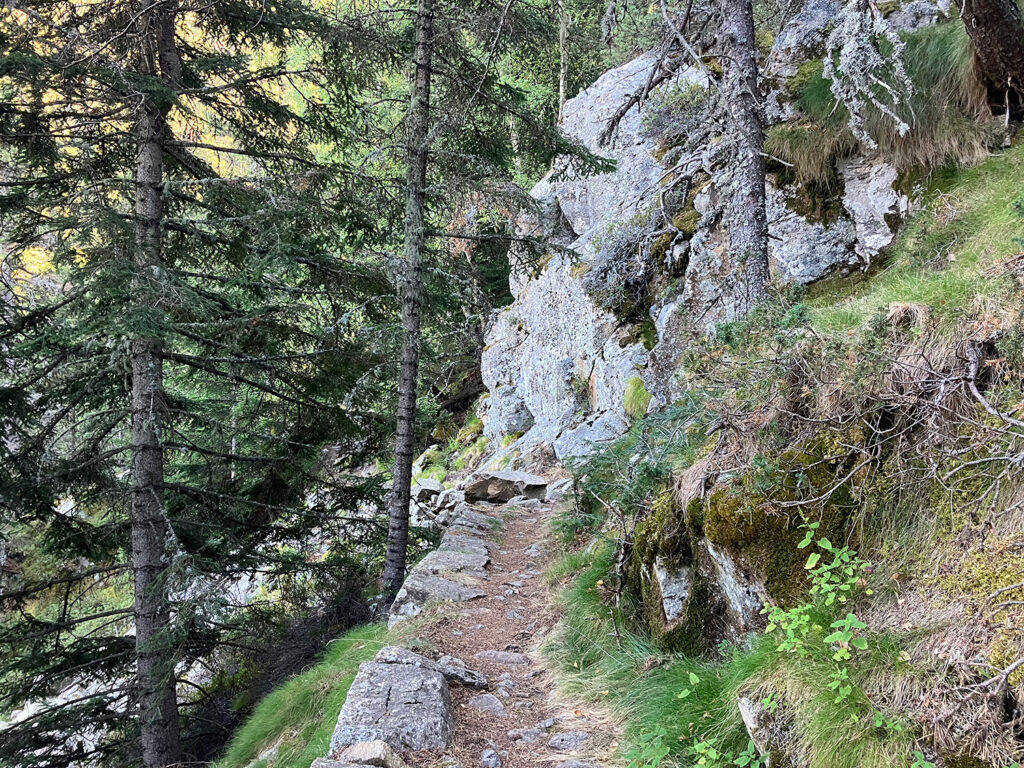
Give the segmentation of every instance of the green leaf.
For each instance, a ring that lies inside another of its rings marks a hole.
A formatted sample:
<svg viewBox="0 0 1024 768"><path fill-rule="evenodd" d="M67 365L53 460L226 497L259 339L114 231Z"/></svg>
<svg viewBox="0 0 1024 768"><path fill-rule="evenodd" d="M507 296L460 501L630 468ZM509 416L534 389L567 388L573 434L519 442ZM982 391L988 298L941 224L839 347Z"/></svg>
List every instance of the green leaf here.
<svg viewBox="0 0 1024 768"><path fill-rule="evenodd" d="M689 681L691 685L696 685L700 682L700 678L691 671L689 674Z"/></svg>
<svg viewBox="0 0 1024 768"><path fill-rule="evenodd" d="M814 568L820 560L820 553L812 553L809 557L805 565L805 569L809 570Z"/></svg>

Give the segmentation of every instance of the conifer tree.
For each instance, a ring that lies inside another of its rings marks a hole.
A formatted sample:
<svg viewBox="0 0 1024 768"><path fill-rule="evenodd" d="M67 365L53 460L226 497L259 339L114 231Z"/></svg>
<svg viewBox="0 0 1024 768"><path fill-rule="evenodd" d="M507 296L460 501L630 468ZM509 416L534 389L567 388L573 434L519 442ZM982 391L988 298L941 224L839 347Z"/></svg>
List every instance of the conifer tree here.
<svg viewBox="0 0 1024 768"><path fill-rule="evenodd" d="M403 138L396 164L406 171L401 180L391 174L390 184L402 194L393 196L393 207L400 201L405 215L402 241L392 246L404 253L396 268L403 312L401 365L398 377L398 425L390 501L387 557L382 580L386 598L395 595L405 575L411 469L418 434L415 421L421 378L418 371L423 311L447 312L453 303L468 302L480 286L457 290L459 276L471 285L478 277L467 276L465 267L445 258L453 252L452 244L480 240L480 234L452 224L464 220L467 209L484 218L489 209L508 222L509 212L530 204L524 192L512 182L518 158L539 169L557 155L570 155L584 172L607 167L586 150L565 140L556 129L557 102L547 119L531 114L524 92L514 85L514 77L505 66L515 51L557 44L558 21L544 9L523 5L494 6L422 0L404 16L388 12L386 18L403 20L379 25L377 48L401 51L411 86L403 102L409 106L399 118ZM512 238L506 226L481 238L507 248ZM414 47L402 49L402 43L410 19L414 20ZM385 116L377 121L387 135L393 133ZM558 83L558 58L553 58L552 83ZM486 308L474 312L478 324Z"/></svg>
<svg viewBox="0 0 1024 768"><path fill-rule="evenodd" d="M5 711L44 698L3 733L0 761L13 765L119 764L176 765L196 753L179 739L179 705L195 708L190 667L225 639L234 643L245 630L226 592L242 578L309 570L300 548L313 535L326 543L342 524L338 508L354 509L362 486L344 477L331 489L321 450L329 441L350 465L367 452L382 423L372 413L377 393L360 389L364 372L382 363L361 332L387 316L388 285L372 262L339 258L355 242L373 242L375 222L354 202L351 177L315 148L345 142L338 116L357 82L342 61L358 49L354 39L300 2L266 4L239 0L213 4L115 2L83 6L57 0L9 3L2 12L0 224L4 234L2 429L0 503L17 535L33 544L17 580L4 584L0 700Z"/></svg>

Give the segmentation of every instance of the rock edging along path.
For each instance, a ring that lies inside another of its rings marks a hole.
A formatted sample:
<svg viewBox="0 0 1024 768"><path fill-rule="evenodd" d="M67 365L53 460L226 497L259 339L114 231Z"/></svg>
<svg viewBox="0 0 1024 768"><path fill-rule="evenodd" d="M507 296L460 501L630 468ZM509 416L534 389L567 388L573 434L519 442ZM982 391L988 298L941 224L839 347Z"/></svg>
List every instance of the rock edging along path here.
<svg viewBox="0 0 1024 768"><path fill-rule="evenodd" d="M414 566L392 608L389 624L396 642L410 647L388 646L361 667L347 697L333 735L329 757L317 760L312 768L348 768L371 765L381 768L425 767L496 768L598 768L597 759L615 747L605 727L581 709L567 705L554 697L554 681L536 658L537 646L554 624L541 574L544 532L556 506L547 500L546 481L534 475L495 472L477 479L472 497L485 494L497 502L456 500L439 547ZM550 488L551 499L559 498L564 482Z"/></svg>

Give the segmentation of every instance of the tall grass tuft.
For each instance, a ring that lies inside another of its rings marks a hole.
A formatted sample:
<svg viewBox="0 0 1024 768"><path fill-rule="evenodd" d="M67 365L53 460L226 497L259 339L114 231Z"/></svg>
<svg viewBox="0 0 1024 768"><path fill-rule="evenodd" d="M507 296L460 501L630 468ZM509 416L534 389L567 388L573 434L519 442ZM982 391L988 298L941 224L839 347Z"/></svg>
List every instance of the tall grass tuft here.
<svg viewBox="0 0 1024 768"><path fill-rule="evenodd" d="M984 88L975 69L970 42L960 21L952 21L906 34L905 65L915 86L915 95L898 111L912 129L902 137L892 120L876 110L867 112L866 129L879 144L879 154L899 169L933 168L948 164L962 167L983 160L994 138L993 126ZM829 83L822 75L821 62L807 64L792 84L799 118L774 126L766 137L766 152L790 164L797 181L835 184L836 163L854 154L860 146L848 127L848 112L842 104L837 104Z"/></svg>
<svg viewBox="0 0 1024 768"><path fill-rule="evenodd" d="M808 768L882 768L907 764L914 740L910 724L878 727L864 701L838 701L827 685L834 668L832 648L818 639L807 656L778 652L773 636L755 636L747 648L723 647L718 660L664 654L648 637L629 629L628 616L614 612L602 598L604 583L614 562L614 547L606 543L589 552L576 552L554 565L548 579L567 585L559 598L564 612L558 630L543 648L546 658L556 671L562 691L601 706L623 727L622 753L639 744L642 735L659 727L664 729L672 763L683 766L700 764L689 748L697 740L713 739L718 751L738 753L745 749L749 738L737 705L740 695L758 700L772 693L783 706L791 723L790 748ZM899 673L898 646L877 643L856 675L858 680Z"/></svg>
<svg viewBox="0 0 1024 768"><path fill-rule="evenodd" d="M954 326L962 317L1001 302L1011 295L1012 281L997 264L1020 250L1016 238L1021 235L1021 224L1014 202L1020 195L1020 180L1024 174L1024 147L1015 147L968 170L937 172L924 209L914 217L892 247L888 265L879 273L853 284L831 286L809 301L813 328L822 333L849 333L865 326L870 319L897 303L925 304L933 321L941 326Z"/></svg>

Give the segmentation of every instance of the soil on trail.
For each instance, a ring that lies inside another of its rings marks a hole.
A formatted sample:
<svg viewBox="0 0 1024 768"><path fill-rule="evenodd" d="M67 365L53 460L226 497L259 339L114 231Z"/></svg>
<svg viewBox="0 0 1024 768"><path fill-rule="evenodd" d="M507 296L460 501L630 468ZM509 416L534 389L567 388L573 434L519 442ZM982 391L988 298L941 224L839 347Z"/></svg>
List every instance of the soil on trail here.
<svg viewBox="0 0 1024 768"><path fill-rule="evenodd" d="M430 620L417 627L417 637L436 654L449 654L463 660L467 666L485 674L489 684L486 692L455 686L451 688L455 717L455 739L446 752L420 752L407 755L410 766L436 766L455 758L463 768L497 768L488 750L496 751L503 768L553 767L567 761L577 761L566 768L581 768L579 760L595 768L613 743L607 727L595 713L554 696L555 682L537 650L556 621L542 575L546 557L544 546L545 531L555 508L548 504L535 508L478 504L477 508L490 514L498 513L506 520L502 530L494 534L487 580L479 585L488 595L460 605L446 605ZM487 651L511 652L511 657L488 658ZM568 748L584 734L588 737L577 749ZM490 705L483 711L474 704Z"/></svg>

